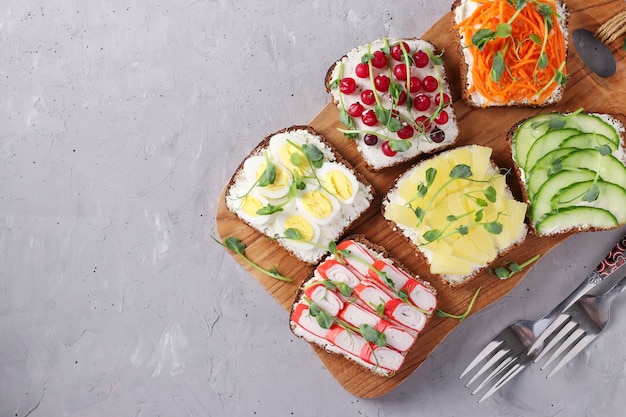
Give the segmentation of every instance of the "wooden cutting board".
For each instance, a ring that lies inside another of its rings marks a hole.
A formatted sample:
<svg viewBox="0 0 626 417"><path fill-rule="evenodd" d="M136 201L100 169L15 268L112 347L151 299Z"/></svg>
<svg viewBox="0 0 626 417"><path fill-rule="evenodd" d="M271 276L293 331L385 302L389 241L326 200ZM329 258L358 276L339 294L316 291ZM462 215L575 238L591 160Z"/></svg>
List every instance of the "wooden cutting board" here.
<svg viewBox="0 0 626 417"><path fill-rule="evenodd" d="M476 312L502 297L517 285L530 268L504 282L485 272L461 288L449 289L437 278L430 275L427 267L401 237L391 230L380 213L381 200L398 175L409 167L405 165L378 174L367 171L352 142L347 142L337 128L341 127L335 105L329 102L309 124L332 143L336 148L355 168L363 173L376 190L377 196L372 207L347 234L363 234L370 240L387 248L392 255L415 273L432 283L438 291L438 309L458 315L464 311L477 288L481 290L472 312ZM458 145L475 143L492 147L494 161L501 167L512 167L505 139L506 131L520 120L542 111L537 109L470 109L460 100L459 62L452 25L452 12L449 12L424 34L405 34L429 40L444 51L445 66L460 130ZM221 239L234 235L246 244L246 255L267 269L277 265L280 271L295 279L291 284L266 277L249 266L239 256L233 255L286 311L284 318L285 326L289 325L288 315L300 283L312 272L312 268L290 256L274 242L270 242L258 232L242 223L225 207L225 188L218 203L216 218L217 231ZM371 398L388 393L413 373L452 330L461 323L457 320L435 316L417 340L400 371L394 377L379 377L341 357L327 353L316 347L312 347L329 371L346 390L358 397ZM567 66L569 77L563 101L549 110L566 111L584 107L587 111L617 114L626 113L625 53L622 48L623 37L610 46L617 60L617 73L609 79L602 79L589 72L577 56L571 43ZM589 0L571 0L566 2L570 8L569 31L584 27L593 31L623 8L623 1ZM510 260L522 262L538 254L542 256L564 241L568 236L544 238L530 236L522 246L497 262L496 266ZM511 183L512 192L519 198L519 187ZM272 132L259 132L259 142L263 137ZM324 82L320 78L320 89Z"/></svg>

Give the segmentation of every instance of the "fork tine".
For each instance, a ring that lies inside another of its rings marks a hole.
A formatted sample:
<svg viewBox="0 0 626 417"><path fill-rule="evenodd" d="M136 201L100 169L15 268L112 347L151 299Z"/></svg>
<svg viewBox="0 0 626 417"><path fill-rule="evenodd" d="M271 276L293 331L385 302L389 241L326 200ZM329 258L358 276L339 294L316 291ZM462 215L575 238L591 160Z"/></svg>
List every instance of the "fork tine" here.
<svg viewBox="0 0 626 417"><path fill-rule="evenodd" d="M490 382L498 375L507 370L511 363L517 359L517 357L510 356L506 356L488 375L471 393L473 395L480 391L484 387ZM495 360L494 363L489 364L485 364L481 369L479 374L474 376L470 382L465 386L469 386L471 382L477 379L477 377L495 364ZM504 354L508 353L508 349L507 351L499 351Z"/></svg>
<svg viewBox="0 0 626 417"><path fill-rule="evenodd" d="M525 369L528 363L519 363L519 356L515 358L516 360L505 374L490 388L488 392L484 394L478 402L479 404L488 398L496 392L503 386L511 380L524 369Z"/></svg>
<svg viewBox="0 0 626 417"><path fill-rule="evenodd" d="M500 349L491 356L487 361L475 374L465 385L467 387L475 381L488 370L491 369L494 365L503 363L507 358L508 349Z"/></svg>
<svg viewBox="0 0 626 417"><path fill-rule="evenodd" d="M577 343L582 336L585 335L585 331L578 327L577 323L574 328L571 332L567 338L557 349L541 368L541 371L545 369L564 352L570 348L574 343Z"/></svg>
<svg viewBox="0 0 626 417"><path fill-rule="evenodd" d="M546 378L550 378L552 376L557 372L565 365L574 357L595 339L597 335L585 335L577 344L573 346L571 350L565 355L552 371L548 374Z"/></svg>
<svg viewBox="0 0 626 417"><path fill-rule="evenodd" d="M483 349L465 369L458 378L461 379L479 363L482 361L498 348L504 341L498 341L494 340L487 344Z"/></svg>
<svg viewBox="0 0 626 417"><path fill-rule="evenodd" d="M548 353L565 337L570 333L573 328L577 326L576 322L571 321L571 316L566 316L567 321L553 337L550 341L534 360L535 363L539 361ZM560 321L563 322L563 320Z"/></svg>

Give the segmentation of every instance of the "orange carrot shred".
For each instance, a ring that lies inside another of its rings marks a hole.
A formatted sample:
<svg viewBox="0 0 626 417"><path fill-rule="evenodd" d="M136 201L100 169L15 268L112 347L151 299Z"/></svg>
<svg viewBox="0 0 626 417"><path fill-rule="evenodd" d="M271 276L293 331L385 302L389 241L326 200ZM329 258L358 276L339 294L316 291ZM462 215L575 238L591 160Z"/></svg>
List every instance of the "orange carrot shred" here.
<svg viewBox="0 0 626 417"><path fill-rule="evenodd" d="M547 32L544 19L534 4L548 4L556 14L555 0L539 0L527 3L511 23L511 36L503 38L497 37L487 42L481 50L470 41L479 29L496 30L498 24L509 22L516 12L515 5L507 0L473 0L478 6L466 19L454 26L465 40L464 48L472 54L471 83L467 93L477 92L487 100L486 105L492 103L502 104L514 101L527 101L533 104L539 104L550 96L559 85L555 80L558 71L566 75L565 63L566 53L564 36L560 26L556 22ZM499 81L494 81L490 76L494 58L498 51L502 51L505 68ZM546 66L538 64L543 51L547 58ZM535 39L542 39L540 44L535 43Z"/></svg>

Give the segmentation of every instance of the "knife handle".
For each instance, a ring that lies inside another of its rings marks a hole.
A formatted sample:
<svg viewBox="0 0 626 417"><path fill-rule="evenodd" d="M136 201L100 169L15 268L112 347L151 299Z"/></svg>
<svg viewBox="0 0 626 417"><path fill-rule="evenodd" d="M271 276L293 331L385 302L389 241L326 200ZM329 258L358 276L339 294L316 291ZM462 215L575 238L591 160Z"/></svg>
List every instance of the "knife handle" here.
<svg viewBox="0 0 626 417"><path fill-rule="evenodd" d="M595 268L595 272L596 272L602 280L615 271L626 263L626 234L606 256L604 260Z"/></svg>

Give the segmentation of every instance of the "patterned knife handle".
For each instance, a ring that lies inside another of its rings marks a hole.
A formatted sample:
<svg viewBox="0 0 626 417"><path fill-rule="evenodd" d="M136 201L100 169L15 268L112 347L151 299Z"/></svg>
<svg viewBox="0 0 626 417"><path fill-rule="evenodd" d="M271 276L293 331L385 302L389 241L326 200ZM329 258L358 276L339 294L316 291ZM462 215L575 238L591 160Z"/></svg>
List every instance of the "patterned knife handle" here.
<svg viewBox="0 0 626 417"><path fill-rule="evenodd" d="M589 283L598 283L621 267L626 263L626 234L606 256L604 260L596 267L594 273L589 278Z"/></svg>

